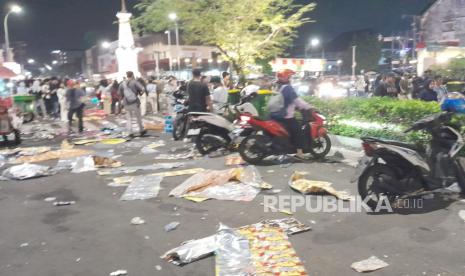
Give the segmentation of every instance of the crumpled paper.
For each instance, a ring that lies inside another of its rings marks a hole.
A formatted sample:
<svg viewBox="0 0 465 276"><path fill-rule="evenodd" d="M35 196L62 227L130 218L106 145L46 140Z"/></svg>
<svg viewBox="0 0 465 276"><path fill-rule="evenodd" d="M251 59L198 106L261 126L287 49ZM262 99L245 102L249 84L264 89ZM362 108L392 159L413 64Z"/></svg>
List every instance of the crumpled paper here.
<svg viewBox="0 0 465 276"><path fill-rule="evenodd" d="M351 268L358 272L370 272L378 270L388 266L389 264L380 259L375 256L371 256L370 258L357 262L352 263Z"/></svg>
<svg viewBox="0 0 465 276"><path fill-rule="evenodd" d="M86 156L82 157L78 157L72 165L72 173L80 173L92 171L95 171L96 169L94 160L92 156Z"/></svg>
<svg viewBox="0 0 465 276"><path fill-rule="evenodd" d="M195 174L204 171L204 169L202 168L194 168L196 169L191 169L172 171L163 172L146 175L149 176L159 176L164 177L179 176L184 175ZM113 182L108 184L108 186L117 187L128 186L131 181L136 177L134 176L122 176L124 177L119 177L113 178Z"/></svg>
<svg viewBox="0 0 465 276"><path fill-rule="evenodd" d="M291 218L287 218L270 220L265 220L255 224L258 227L262 227L266 226L271 227L277 227L281 229L288 235L292 235L308 231L312 230L311 229L311 227L304 224L292 217Z"/></svg>
<svg viewBox="0 0 465 276"><path fill-rule="evenodd" d="M291 177L289 182L289 186L295 190L296 190L303 194L321 193L325 193L330 194L340 199L345 201L354 199L348 192L344 191L338 191L332 187L332 183L321 181L315 181L306 179L303 177L307 174L304 172L295 172Z"/></svg>
<svg viewBox="0 0 465 276"><path fill-rule="evenodd" d="M249 166L251 167L224 170L220 171L214 170L207 170L194 175L175 188L170 192L169 196L192 198L202 200L193 200L198 202L207 198L211 198L221 200L248 201L252 201L260 191L259 189L264 187L268 188L270 186L263 182L256 168Z"/></svg>
<svg viewBox="0 0 465 276"><path fill-rule="evenodd" d="M255 269L252 260L252 255L250 251L249 243L248 239L239 234L239 232L221 224L218 232L215 236L216 250L215 249L216 260L216 276L229 276L233 275L238 276L242 276L255 275Z"/></svg>
<svg viewBox="0 0 465 276"><path fill-rule="evenodd" d="M2 176L4 179L2 180L22 180L34 178L43 176L47 176L53 174L50 172L50 168L51 167L34 164L24 163L24 164L13 166L3 171Z"/></svg>
<svg viewBox="0 0 465 276"><path fill-rule="evenodd" d="M117 168L122 166L123 165L122 162L115 160L111 158L98 156L93 156L94 163L96 168Z"/></svg>
<svg viewBox="0 0 465 276"><path fill-rule="evenodd" d="M157 197L160 189L160 184L163 178L164 177L158 176L154 176L148 175L150 176L138 176L134 177L129 185L119 200L125 201L136 200L143 200L152 198Z"/></svg>

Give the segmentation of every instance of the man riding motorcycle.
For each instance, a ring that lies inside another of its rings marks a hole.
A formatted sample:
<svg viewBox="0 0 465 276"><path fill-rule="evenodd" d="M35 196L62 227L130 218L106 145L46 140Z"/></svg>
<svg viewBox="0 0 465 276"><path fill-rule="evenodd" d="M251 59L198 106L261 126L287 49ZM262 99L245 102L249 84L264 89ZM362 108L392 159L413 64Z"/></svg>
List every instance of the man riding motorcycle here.
<svg viewBox="0 0 465 276"><path fill-rule="evenodd" d="M311 110L311 106L301 99L298 96L291 84L291 77L296 74L293 70L287 69L278 71L277 76L278 94L275 99L271 98L268 107L271 119L279 122L286 128L290 135L292 143L297 148L296 158L301 159L307 159L304 154L303 150L304 140L304 135L301 126L295 117L295 110L297 109L302 112Z"/></svg>

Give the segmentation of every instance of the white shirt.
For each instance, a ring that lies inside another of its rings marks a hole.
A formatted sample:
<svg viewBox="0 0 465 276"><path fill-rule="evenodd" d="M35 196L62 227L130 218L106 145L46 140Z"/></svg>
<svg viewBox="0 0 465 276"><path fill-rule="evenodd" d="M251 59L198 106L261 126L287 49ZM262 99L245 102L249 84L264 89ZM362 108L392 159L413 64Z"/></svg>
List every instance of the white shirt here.
<svg viewBox="0 0 465 276"><path fill-rule="evenodd" d="M224 104L227 103L228 97L228 91L224 86L220 86L216 88L215 88L212 93L212 99L214 103Z"/></svg>

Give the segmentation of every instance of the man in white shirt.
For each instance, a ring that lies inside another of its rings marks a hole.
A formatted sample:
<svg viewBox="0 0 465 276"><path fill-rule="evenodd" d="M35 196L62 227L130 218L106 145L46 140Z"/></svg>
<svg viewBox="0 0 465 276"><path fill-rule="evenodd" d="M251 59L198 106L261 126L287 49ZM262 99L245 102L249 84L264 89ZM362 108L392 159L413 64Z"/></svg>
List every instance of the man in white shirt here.
<svg viewBox="0 0 465 276"><path fill-rule="evenodd" d="M152 113L154 114L158 113L158 101L157 86L155 82L155 79L151 79L146 87L146 90L148 94L148 103L151 107Z"/></svg>
<svg viewBox="0 0 465 276"><path fill-rule="evenodd" d="M222 107L227 103L228 99L228 91L226 87L224 86L220 77L215 76L211 78L210 82L211 82L213 86L213 90L211 95L215 112L221 112L221 107Z"/></svg>

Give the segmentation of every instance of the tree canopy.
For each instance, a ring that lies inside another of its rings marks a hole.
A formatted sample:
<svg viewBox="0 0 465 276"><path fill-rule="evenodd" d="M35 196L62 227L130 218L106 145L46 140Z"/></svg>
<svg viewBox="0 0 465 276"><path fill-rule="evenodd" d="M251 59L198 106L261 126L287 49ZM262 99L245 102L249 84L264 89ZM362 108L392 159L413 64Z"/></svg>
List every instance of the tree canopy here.
<svg viewBox="0 0 465 276"><path fill-rule="evenodd" d="M258 1L242 0L149 0L143 0L135 7L142 12L135 20L136 25L143 31L162 31L173 27L173 22L169 20L168 13L176 12L185 42L215 46L219 49L224 59L230 62L234 69L240 76L244 76L247 70L247 66L253 64L257 60L268 60L283 53L287 46L291 43L296 35L296 29L306 23L312 21L306 15L315 8L315 4L308 4L302 5L294 3L294 0L262 0Z"/></svg>

